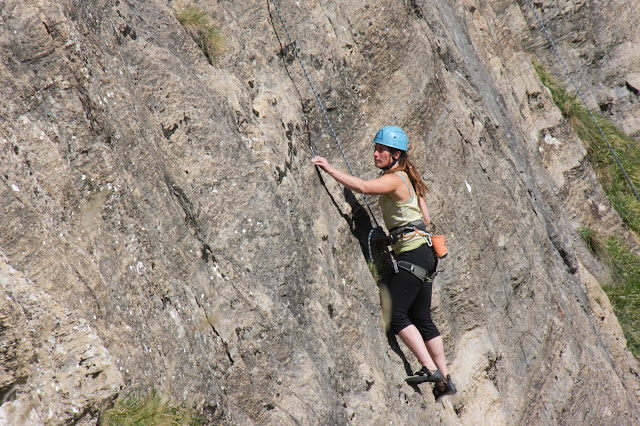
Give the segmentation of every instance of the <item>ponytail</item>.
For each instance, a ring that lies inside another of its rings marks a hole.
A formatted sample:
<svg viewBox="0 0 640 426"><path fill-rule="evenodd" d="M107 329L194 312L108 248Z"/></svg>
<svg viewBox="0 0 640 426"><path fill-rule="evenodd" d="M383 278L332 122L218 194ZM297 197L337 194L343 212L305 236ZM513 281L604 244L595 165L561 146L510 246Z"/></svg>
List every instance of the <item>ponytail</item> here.
<svg viewBox="0 0 640 426"><path fill-rule="evenodd" d="M404 171L408 176L412 184L415 191L419 197L425 198L427 190L426 184L417 170L409 159L407 153L403 151L400 156L397 163L398 165L397 171Z"/></svg>

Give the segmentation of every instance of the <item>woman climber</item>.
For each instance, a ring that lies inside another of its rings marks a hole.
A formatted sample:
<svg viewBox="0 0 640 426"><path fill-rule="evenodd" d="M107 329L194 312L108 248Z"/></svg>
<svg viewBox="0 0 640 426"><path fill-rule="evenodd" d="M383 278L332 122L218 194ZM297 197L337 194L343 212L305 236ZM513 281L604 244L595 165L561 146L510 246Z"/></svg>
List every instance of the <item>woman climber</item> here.
<svg viewBox="0 0 640 426"><path fill-rule="evenodd" d="M391 327L422 365L421 369L405 379L410 384L429 382L435 383L433 391L436 398L457 392L448 372L442 337L431 318L432 277L438 264L425 226L431 223L425 200L426 185L408 158L408 140L403 130L391 125L379 130L374 139L375 147L373 155L375 166L383 171L381 177L366 181L335 169L324 157L316 156L311 161L347 188L358 193L379 195L378 199L385 225L391 234L392 246L396 256L398 268L391 281L390 288L392 307Z"/></svg>

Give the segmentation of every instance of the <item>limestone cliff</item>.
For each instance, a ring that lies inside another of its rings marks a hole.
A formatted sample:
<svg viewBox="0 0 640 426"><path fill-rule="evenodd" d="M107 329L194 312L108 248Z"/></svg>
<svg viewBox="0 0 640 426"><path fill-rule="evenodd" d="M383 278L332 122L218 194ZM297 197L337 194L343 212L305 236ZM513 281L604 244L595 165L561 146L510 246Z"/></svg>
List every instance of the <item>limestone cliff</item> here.
<svg viewBox="0 0 640 426"><path fill-rule="evenodd" d="M6 0L0 3L1 96L0 105L0 372L1 422L38 424L95 423L100 411L119 395L155 388L198 409L213 424L552 424L616 424L640 422L638 364L625 349L625 341L597 280L607 275L574 232L580 226L621 227L585 159L585 152L535 75L531 54L554 70L552 53L535 32L537 23L527 3L496 0L373 2L278 2L279 9L355 174L374 178L370 141L379 127L392 123L406 128L414 157L430 187L428 203L437 228L447 235L450 254L441 264L434 286L434 315L443 335L458 393L436 404L427 386L412 388L402 380L417 365L411 354L385 333L379 290L366 265L366 235L380 218L372 198L373 218L363 201L313 169L304 124L308 118L315 148L338 166L344 162L271 1L198 1L220 27L227 51L211 63L176 19L177 2L154 0ZM554 31L558 30L594 102L634 133L640 120L633 76L637 74L639 1L570 2L579 14L546 0L535 2ZM615 27L624 34L602 40ZM616 10L628 9L622 26ZM572 16L579 16L584 25L573 26ZM580 49L570 50L574 33Z"/></svg>

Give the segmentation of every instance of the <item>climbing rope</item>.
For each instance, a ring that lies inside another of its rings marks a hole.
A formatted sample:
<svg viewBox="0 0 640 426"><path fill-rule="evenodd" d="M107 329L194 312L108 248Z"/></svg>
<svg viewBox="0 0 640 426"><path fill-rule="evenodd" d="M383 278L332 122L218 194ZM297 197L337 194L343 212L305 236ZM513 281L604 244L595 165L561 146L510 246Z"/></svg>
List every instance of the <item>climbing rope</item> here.
<svg viewBox="0 0 640 426"><path fill-rule="evenodd" d="M328 114L308 73L301 58L299 50L291 35L281 14L278 6L276 0L271 0L277 15L291 45L305 77L315 97L317 103L337 145L351 175L355 176L347 157L334 129L328 116ZM380 227L367 200L362 193L360 194L369 212L371 217L375 223L376 227ZM309 135L309 146L311 147L313 155L317 155L311 143L311 136L307 126L307 131Z"/></svg>
<svg viewBox="0 0 640 426"><path fill-rule="evenodd" d="M371 242L374 235L375 234L380 234L380 238L384 240L388 237L387 236L382 227L378 226L379 227L372 228L369 233L368 236L367 240L368 254L369 262L373 263L374 262Z"/></svg>
<svg viewBox="0 0 640 426"><path fill-rule="evenodd" d="M620 168L633 192L637 200L640 202L640 196L612 146L610 142L601 128L595 116L589 107L586 100L568 68L550 34L537 13L531 1L532 0L526 0L541 28L569 78L577 93L595 124L598 130L606 142L609 150Z"/></svg>

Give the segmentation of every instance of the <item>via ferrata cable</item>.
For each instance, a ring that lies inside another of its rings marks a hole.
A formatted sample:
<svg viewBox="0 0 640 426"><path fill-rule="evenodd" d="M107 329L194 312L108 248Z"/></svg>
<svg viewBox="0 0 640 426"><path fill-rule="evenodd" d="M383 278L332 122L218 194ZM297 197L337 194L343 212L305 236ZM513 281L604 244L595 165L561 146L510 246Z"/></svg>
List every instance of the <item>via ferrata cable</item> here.
<svg viewBox="0 0 640 426"><path fill-rule="evenodd" d="M595 116L589 107L584 96L581 91L568 68L550 34L537 12L536 12L531 0L526 0L539 24L542 32L544 33L550 44L554 52L558 58L572 84L575 88L577 93L601 135L604 139L610 152L614 158L635 196L640 203L640 197L631 179L627 173L609 140L600 126Z"/></svg>
<svg viewBox="0 0 640 426"><path fill-rule="evenodd" d="M283 18L276 1L274 0L270 0L274 7L277 15L291 45L309 86L313 93L317 103L337 145L346 164L347 168L351 175L355 176L347 157L334 129L328 116L327 111L322 102L318 93L313 84L301 58L299 50L290 33ZM370 205L362 193L361 195L363 200L376 227L380 227ZM311 135L307 122L307 129L310 147L314 156L317 155L311 143Z"/></svg>

